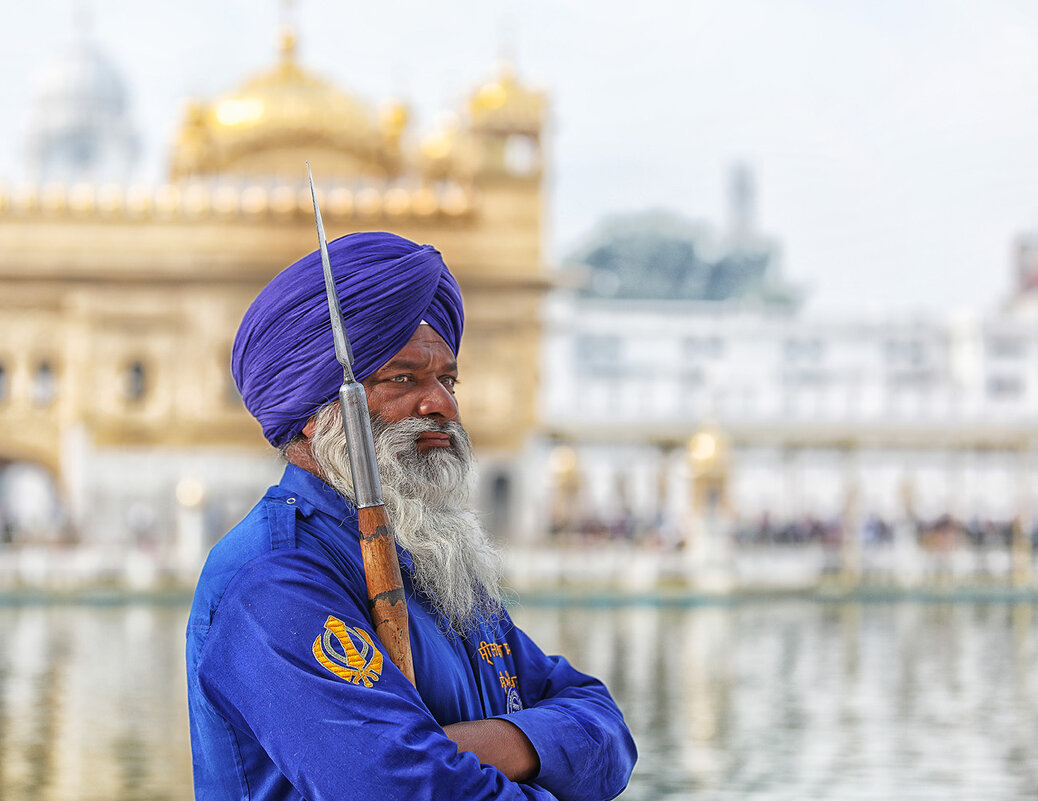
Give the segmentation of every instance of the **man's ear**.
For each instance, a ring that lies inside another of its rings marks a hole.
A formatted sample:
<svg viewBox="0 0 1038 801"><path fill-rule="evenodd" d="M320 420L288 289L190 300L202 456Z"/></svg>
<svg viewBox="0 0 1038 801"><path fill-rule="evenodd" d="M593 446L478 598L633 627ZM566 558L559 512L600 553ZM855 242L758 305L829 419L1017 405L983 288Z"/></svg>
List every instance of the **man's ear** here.
<svg viewBox="0 0 1038 801"><path fill-rule="evenodd" d="M311 448L311 439L316 429L316 422L315 417L310 417L300 433L303 439L298 439L285 451L285 456L288 461L310 472L323 479L323 472L313 458Z"/></svg>

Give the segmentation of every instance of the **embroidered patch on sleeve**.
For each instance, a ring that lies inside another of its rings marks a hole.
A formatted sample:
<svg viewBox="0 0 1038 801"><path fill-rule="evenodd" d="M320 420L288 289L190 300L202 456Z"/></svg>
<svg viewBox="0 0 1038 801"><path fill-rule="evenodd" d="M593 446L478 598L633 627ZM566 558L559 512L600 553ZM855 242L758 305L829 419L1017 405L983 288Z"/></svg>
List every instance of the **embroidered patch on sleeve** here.
<svg viewBox="0 0 1038 801"><path fill-rule="evenodd" d="M367 687L371 687L380 678L383 665L383 656L366 632L358 628L349 627L333 616L329 616L324 625L325 630L322 635L318 635L313 644L312 651L318 663L335 675L344 680L358 685L362 683Z"/></svg>

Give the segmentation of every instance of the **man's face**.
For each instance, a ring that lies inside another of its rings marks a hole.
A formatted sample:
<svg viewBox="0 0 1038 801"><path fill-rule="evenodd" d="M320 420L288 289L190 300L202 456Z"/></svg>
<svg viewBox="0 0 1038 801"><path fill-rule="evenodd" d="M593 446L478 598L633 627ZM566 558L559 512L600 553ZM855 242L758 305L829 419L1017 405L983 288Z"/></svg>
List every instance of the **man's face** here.
<svg viewBox="0 0 1038 801"><path fill-rule="evenodd" d="M442 338L429 325L420 325L407 344L383 366L363 382L367 395L369 411L389 424L411 417L430 419L439 423L458 421L459 415L454 390L458 377L458 371L455 356ZM418 449L423 452L433 448L446 448L450 446L450 437L446 432L430 431L421 433L417 441Z"/></svg>

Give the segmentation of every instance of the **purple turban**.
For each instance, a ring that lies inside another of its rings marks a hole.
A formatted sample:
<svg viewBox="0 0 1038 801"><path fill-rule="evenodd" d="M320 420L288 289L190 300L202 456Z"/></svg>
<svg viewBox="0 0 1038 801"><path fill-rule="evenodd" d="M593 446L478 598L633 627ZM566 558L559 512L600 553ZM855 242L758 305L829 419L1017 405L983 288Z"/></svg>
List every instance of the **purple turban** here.
<svg viewBox="0 0 1038 801"><path fill-rule="evenodd" d="M232 352L232 373L247 410L261 423L264 435L273 446L281 446L300 433L312 413L337 396L343 370L336 360L319 251L314 251L281 272L262 290L246 312L237 333ZM329 257L354 357L353 371L358 380L365 380L402 349L425 320L457 355L464 323L461 291L438 251L429 245L419 245L391 233L373 232L347 235L328 243Z"/></svg>

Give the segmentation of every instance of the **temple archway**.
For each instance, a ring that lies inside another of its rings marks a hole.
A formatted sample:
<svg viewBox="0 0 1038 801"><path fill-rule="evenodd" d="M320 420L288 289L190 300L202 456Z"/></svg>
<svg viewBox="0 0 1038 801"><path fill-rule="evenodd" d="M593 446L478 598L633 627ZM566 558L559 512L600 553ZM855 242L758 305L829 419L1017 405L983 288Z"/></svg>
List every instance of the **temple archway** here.
<svg viewBox="0 0 1038 801"><path fill-rule="evenodd" d="M0 545L56 542L65 539L67 531L67 517L57 479L53 471L41 463L0 455Z"/></svg>

